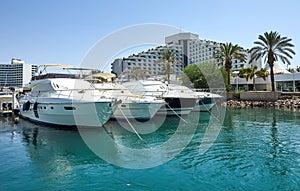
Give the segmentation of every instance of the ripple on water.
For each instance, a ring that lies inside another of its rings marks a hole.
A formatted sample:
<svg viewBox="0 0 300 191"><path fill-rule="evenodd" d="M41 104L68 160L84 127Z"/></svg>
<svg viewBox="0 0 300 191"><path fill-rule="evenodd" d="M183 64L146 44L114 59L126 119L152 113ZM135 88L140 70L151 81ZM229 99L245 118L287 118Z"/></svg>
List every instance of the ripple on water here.
<svg viewBox="0 0 300 191"><path fill-rule="evenodd" d="M235 109L227 111L223 125L216 140L202 139L208 126L209 116L200 119L196 133L187 147L172 160L160 166L148 169L134 170L117 167L110 164L97 157L83 142L77 131L58 130L47 126L42 126L21 120L19 124L15 125L6 120L0 122L0 176L1 184L0 189L7 190L147 190L289 190L300 190L300 126L299 121L300 115L294 113L259 109ZM162 144L172 136L176 130L177 118L169 118L163 126L151 134L142 135L148 142L142 145L136 135L125 130L111 128L111 134L123 145L138 148ZM205 154L199 154L199 144L212 144ZM177 148L173 148L165 153L175 153ZM198 124L193 121L190 125Z"/></svg>

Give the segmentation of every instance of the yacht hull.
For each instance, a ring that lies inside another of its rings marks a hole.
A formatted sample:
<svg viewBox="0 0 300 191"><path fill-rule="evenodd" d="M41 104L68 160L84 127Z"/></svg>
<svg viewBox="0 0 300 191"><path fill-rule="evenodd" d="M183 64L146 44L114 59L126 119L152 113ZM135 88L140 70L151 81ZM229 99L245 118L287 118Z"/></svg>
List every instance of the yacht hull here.
<svg viewBox="0 0 300 191"><path fill-rule="evenodd" d="M114 110L113 105L112 107L112 102L108 101L100 102L67 102L62 102L42 103L36 102L32 103L28 102L23 103L23 106L20 111L20 116L35 122L37 122L62 126L78 126L97 127L102 126L108 121Z"/></svg>
<svg viewBox="0 0 300 191"><path fill-rule="evenodd" d="M216 103L209 103L203 104L205 103L200 103L198 104L194 107L192 111L195 111L200 112L198 111L202 112L206 112L211 110L215 104Z"/></svg>
<svg viewBox="0 0 300 191"><path fill-rule="evenodd" d="M158 103L123 103L119 104L116 110L112 116L112 118L117 119L125 119L125 118L129 119L133 119L148 120L152 118L160 109L164 104L165 103L162 102Z"/></svg>
<svg viewBox="0 0 300 191"><path fill-rule="evenodd" d="M200 98L199 102L197 104L194 108L193 111L210 111L216 104L220 103L223 99L223 97L215 94L214 94L209 93L204 96L205 97Z"/></svg>
<svg viewBox="0 0 300 191"><path fill-rule="evenodd" d="M165 107L162 107L158 112L158 114L163 115L187 115L192 111L196 104L197 103L197 99L195 98L181 98L171 97L173 98L167 97L169 98L164 98L164 99L166 103Z"/></svg>

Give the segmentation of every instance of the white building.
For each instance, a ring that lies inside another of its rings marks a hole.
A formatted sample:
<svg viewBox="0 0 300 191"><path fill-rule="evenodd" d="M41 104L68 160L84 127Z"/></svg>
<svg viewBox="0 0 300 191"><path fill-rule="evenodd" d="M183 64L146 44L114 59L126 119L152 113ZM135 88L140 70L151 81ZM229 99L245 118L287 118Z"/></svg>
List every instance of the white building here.
<svg viewBox="0 0 300 191"><path fill-rule="evenodd" d="M135 69L139 69L146 70L148 75L159 75L163 72L164 68L164 65L162 57L161 52L167 48L167 46L160 46L155 48L149 49L140 53L131 55L129 57L121 59L116 59L112 64L112 68L111 66L112 71L118 75L120 75L122 72L131 70ZM175 46L177 51L178 49L177 55L175 59L175 65L174 63L172 67L173 72L177 75L181 73L183 69L183 65L182 62L183 60L181 50L182 52L181 46Z"/></svg>
<svg viewBox="0 0 300 191"><path fill-rule="evenodd" d="M182 72L183 68L191 64L193 64L208 61L214 61L215 59L213 56L215 51L219 49L220 43L208 40L203 40L199 39L199 35L193 33L187 32L183 32L165 37L165 45L150 49L147 51L141 52L122 59L117 59L113 62L111 67L112 71L118 75L123 72L129 70L136 68L144 69L149 71L148 74L152 75L156 75L162 73L163 66L158 61L162 58L159 52L166 48L174 49L177 53L176 62L181 64L175 65L173 69L175 74L179 74ZM238 60L233 59L232 70L237 71L241 68L250 66L248 62L244 63ZM261 68L261 59L251 64L252 65L257 65ZM245 49L248 60L250 59L250 56Z"/></svg>
<svg viewBox="0 0 300 191"><path fill-rule="evenodd" d="M19 59L12 59L10 64L0 64L0 87L8 86L11 87L22 87L30 81L32 77L37 71L37 65L27 64L23 61Z"/></svg>

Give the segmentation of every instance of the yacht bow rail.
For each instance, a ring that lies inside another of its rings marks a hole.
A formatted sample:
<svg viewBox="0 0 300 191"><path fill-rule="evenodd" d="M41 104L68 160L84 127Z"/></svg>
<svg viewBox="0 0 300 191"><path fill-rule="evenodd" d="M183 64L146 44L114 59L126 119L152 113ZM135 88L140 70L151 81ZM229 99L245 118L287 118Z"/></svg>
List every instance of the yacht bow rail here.
<svg viewBox="0 0 300 191"><path fill-rule="evenodd" d="M41 98L49 97L54 98L70 98L78 100L86 100L89 98L95 98L97 99L93 101L98 101L105 98L109 99L113 98L117 98L119 97L125 100L128 99L132 99L134 98L141 99L145 97L141 95L135 95L125 94L127 93L122 94L122 89L116 89L121 91L119 95L113 95L108 92L115 89L107 89L97 88L93 89L68 89L64 90L44 91L35 91L30 93L30 97Z"/></svg>
<svg viewBox="0 0 300 191"><path fill-rule="evenodd" d="M193 89L193 91L200 92L205 92L217 94L221 96L226 96L226 88L199 88L197 89Z"/></svg>

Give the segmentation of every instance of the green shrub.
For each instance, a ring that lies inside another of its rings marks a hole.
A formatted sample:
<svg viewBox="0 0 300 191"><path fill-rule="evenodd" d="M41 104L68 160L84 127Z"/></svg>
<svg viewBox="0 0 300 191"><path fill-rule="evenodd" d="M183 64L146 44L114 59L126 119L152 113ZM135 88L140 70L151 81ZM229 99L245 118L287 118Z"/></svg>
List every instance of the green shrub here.
<svg viewBox="0 0 300 191"><path fill-rule="evenodd" d="M233 98L238 99L240 99L240 94L241 92L245 92L245 90L235 90L233 93Z"/></svg>
<svg viewBox="0 0 300 191"><path fill-rule="evenodd" d="M226 88L227 92L231 92L233 90L232 85L228 85L227 83Z"/></svg>

